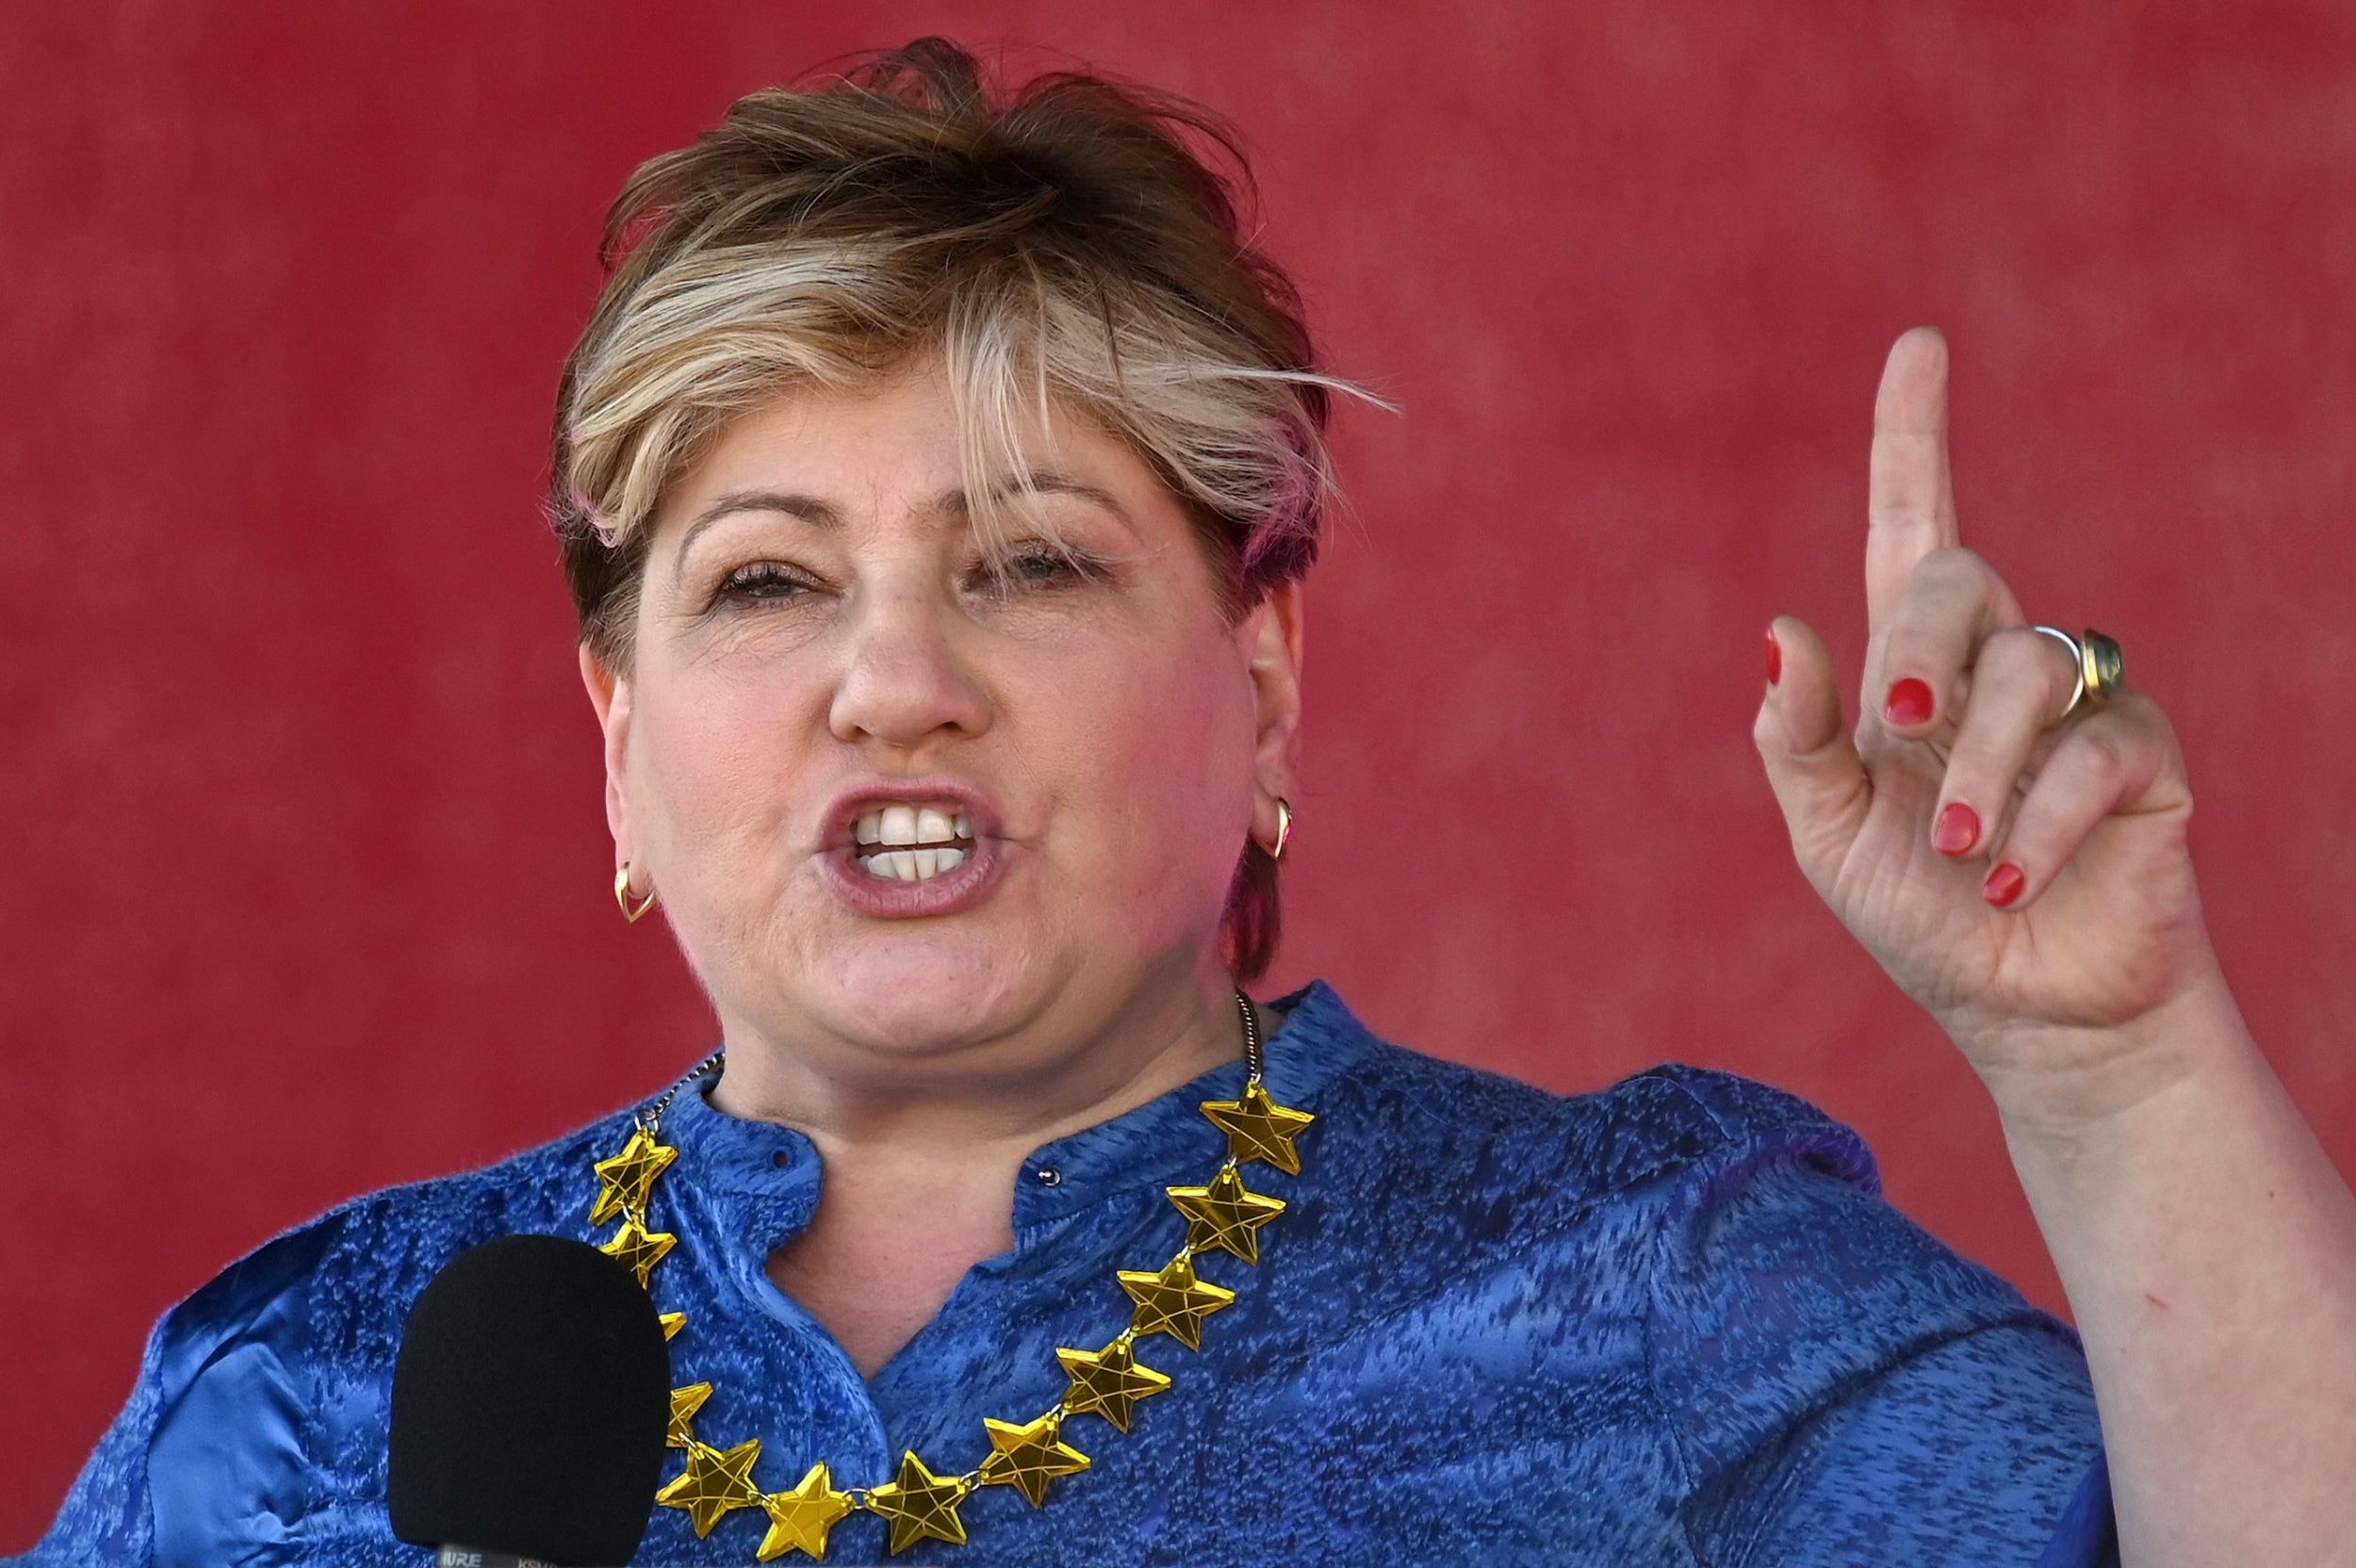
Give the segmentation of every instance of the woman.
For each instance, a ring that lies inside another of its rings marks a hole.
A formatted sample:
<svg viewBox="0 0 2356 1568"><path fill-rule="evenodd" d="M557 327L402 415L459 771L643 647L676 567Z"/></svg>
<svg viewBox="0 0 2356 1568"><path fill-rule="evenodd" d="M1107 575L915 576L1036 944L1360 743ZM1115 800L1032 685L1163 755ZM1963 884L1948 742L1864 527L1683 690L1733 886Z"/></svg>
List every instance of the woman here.
<svg viewBox="0 0 2356 1568"><path fill-rule="evenodd" d="M2320 1561L2346 1547L2342 1482L2356 1467L2356 1207L2244 1031L2204 937L2184 836L2190 797L2168 724L2087 639L2030 626L1998 575L1958 545L1944 461L1944 345L1925 331L1897 344L1875 407L1866 717L1848 734L1824 645L1794 618L1774 624L1756 738L1810 881L1988 1083L2086 1340L1889 1210L1855 1136L1774 1089L1677 1067L1565 1101L1380 1042L1322 986L1264 1006L1242 998L1273 949L1301 699L1301 596L1327 485L1322 378L1284 277L1238 241L1228 191L1184 145L1217 127L1185 104L1081 77L1048 78L994 104L961 53L926 40L821 91L753 94L712 135L639 171L608 220L614 270L561 391L553 479L627 917L660 904L721 1021L722 1056L580 1133L487 1169L356 1199L238 1263L158 1325L137 1386L41 1548L64 1561L402 1561L384 1511L386 1384L408 1303L457 1251L513 1231L585 1235L633 1267L671 1320L677 1462L639 1556L656 1563L815 1556L995 1561L2090 1562L2138 1564Z"/></svg>

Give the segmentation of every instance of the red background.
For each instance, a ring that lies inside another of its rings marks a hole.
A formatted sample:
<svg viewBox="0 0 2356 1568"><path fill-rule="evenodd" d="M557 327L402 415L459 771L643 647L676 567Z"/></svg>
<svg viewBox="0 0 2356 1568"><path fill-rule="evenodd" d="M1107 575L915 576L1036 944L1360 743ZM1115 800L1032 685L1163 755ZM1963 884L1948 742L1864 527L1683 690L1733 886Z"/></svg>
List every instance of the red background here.
<svg viewBox="0 0 2356 1568"><path fill-rule="evenodd" d="M1865 1130L1898 1200L1955 1244L2059 1303L1982 1094L1935 1030L1849 942L1799 878L1748 742L1764 621L1789 610L1858 656L1865 436L1880 356L1904 326L1935 320L1953 339L1964 527L2039 616L2113 630L2188 745L2210 920L2253 1023L2345 1167L2356 1161L2349 772L2356 712L2346 533L2356 455L2356 11L2343 5L1890 4L1434 3L568 5L8 4L0 28L0 1063L9 1241L0 1300L0 1551L29 1543L126 1389L147 1325L234 1255L352 1192L495 1158L641 1094L708 1048L712 1027L658 923L626 930L612 907L595 733L573 671L568 612L535 506L555 368L592 299L597 218L628 169L714 120L730 97L845 50L941 29L973 41L1034 41L1200 97L1242 122L1266 177L1268 243L1301 276L1333 365L1399 400L1403 416L1345 410L1338 446L1356 507L1314 581L1308 767L1281 981L1325 973L1393 1038L1573 1089L1673 1056L1775 1079Z"/></svg>

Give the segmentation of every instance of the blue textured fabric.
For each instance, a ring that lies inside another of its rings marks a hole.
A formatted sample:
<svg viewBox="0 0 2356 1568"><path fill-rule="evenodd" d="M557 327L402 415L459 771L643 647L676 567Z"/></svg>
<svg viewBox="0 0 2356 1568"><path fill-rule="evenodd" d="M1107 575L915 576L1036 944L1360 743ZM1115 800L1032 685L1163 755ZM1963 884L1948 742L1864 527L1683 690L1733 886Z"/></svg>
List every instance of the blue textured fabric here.
<svg viewBox="0 0 2356 1568"><path fill-rule="evenodd" d="M1256 1268L1215 1253L1202 1272L1238 1292L1192 1353L1164 1336L1141 1342L1141 1360L1176 1379L1122 1436L1096 1415L1071 1418L1065 1436L1095 1461L1035 1511L1012 1488L986 1488L963 1505L972 1544L919 1544L895 1561L987 1563L1775 1565L2085 1565L2115 1560L2097 1424L2082 1358L2068 1330L1889 1208L1857 1136L1796 1099L1739 1078L1672 1065L1569 1099L1381 1043L1321 984L1298 994L1269 1049L1270 1092L1316 1114L1299 1179L1251 1166L1253 1186L1287 1200ZM1055 1347L1099 1348L1127 1320L1115 1268L1158 1266L1184 1234L1162 1186L1208 1177L1223 1142L1196 1106L1240 1088L1241 1064L1037 1152L1015 1192L1016 1248L970 1270L934 1320L870 1380L762 1267L811 1215L821 1174L813 1146L794 1131L728 1118L691 1091L663 1122L681 1156L660 1184L655 1219L680 1238L654 1277L659 1303L689 1314L672 1351L676 1382L715 1381L696 1430L720 1446L761 1438L756 1479L778 1491L824 1457L841 1485L883 1481L910 1446L943 1473L979 1463L986 1415L1026 1420L1061 1395ZM237 1263L157 1325L130 1400L98 1446L36 1557L46 1563L377 1564L431 1560L390 1538L384 1497L389 1377L406 1310L434 1272L469 1244L513 1231L589 1237L590 1164L623 1142L630 1111L485 1169L358 1198ZM638 1562L750 1563L766 1526L758 1510L734 1512L700 1540L682 1512L656 1508ZM857 1513L835 1529L831 1562L882 1560L883 1522Z"/></svg>

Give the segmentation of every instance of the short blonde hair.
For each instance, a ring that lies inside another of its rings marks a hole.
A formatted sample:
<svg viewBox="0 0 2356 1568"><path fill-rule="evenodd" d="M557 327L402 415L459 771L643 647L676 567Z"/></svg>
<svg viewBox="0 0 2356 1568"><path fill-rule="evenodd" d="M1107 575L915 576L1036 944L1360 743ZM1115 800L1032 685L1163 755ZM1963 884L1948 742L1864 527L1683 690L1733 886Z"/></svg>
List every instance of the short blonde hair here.
<svg viewBox="0 0 2356 1568"><path fill-rule="evenodd" d="M1294 286L1239 233L1252 178L1236 139L1214 114L1179 97L1076 72L1041 74L1011 93L988 90L973 57L946 41L928 37L810 88L758 90L733 104L717 128L635 171L608 213L601 253L610 276L564 372L555 422L550 503L585 645L611 668L626 668L652 518L669 487L731 420L794 388L854 389L932 354L946 368L970 496L985 511L990 477L1025 478L1017 432L1055 411L1093 420L1143 456L1189 515L1232 615L1312 564L1333 483L1324 434L1331 392L1358 390L1318 371ZM1264 969L1277 933L1273 863L1247 850L1228 915L1231 956L1247 978Z"/></svg>

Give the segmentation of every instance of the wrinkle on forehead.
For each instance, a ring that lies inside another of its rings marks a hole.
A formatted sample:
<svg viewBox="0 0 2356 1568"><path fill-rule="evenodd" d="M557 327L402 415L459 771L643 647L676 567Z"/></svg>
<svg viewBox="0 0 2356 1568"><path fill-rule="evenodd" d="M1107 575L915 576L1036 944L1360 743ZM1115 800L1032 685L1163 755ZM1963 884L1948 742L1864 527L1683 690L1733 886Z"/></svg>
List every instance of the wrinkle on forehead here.
<svg viewBox="0 0 2356 1568"><path fill-rule="evenodd" d="M716 466L730 469L728 487L702 502L685 521L672 553L676 571L699 535L724 517L748 512L782 513L828 531L843 526L855 502L844 492L856 486L876 502L883 488L873 469L832 476L761 475L761 468L777 466L767 454L794 449L795 435L835 441L851 453L872 437L885 466L937 466L946 447L956 450L959 479L908 508L918 519L971 527L989 548L1003 545L1009 508L1037 498L1068 496L1103 511L1145 548L1146 530L1102 471L1106 455L1137 466L1138 480L1161 492L1168 489L1142 455L1091 416L1065 408L1060 418L1043 408L1007 441L986 440L977 453L970 432L961 428L954 387L937 362L883 379L871 387L854 391L811 387L787 393L722 429L674 495L692 495ZM921 404L915 422L885 413L879 426L863 416L912 398ZM1034 531L1058 545L1052 518L1036 507L1023 508ZM926 440L924 402L936 400L947 441ZM741 449L749 428L772 427L754 453ZM812 417L835 429L811 432ZM1109 453L1089 453L1090 446L1113 449Z"/></svg>

